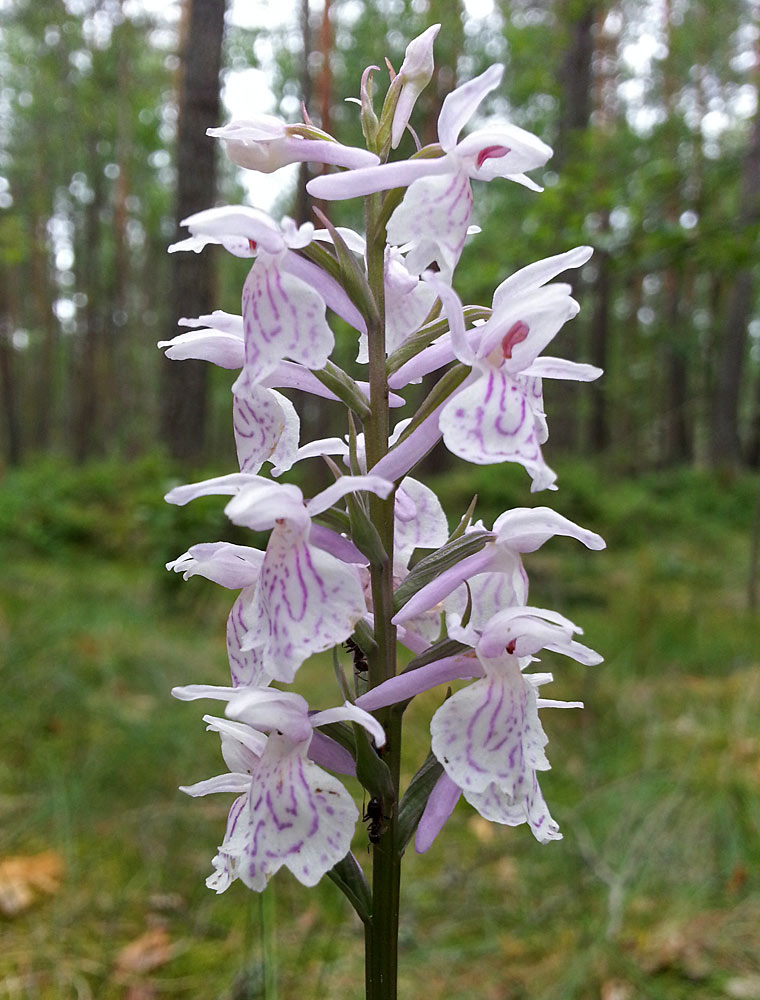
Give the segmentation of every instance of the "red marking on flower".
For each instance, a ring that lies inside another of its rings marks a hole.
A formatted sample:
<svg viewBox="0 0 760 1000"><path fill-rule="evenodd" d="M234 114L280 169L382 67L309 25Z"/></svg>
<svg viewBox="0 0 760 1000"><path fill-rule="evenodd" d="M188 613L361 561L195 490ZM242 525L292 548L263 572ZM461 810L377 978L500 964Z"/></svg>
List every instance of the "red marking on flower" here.
<svg viewBox="0 0 760 1000"><path fill-rule="evenodd" d="M499 145L495 145L493 146L485 147L478 152L477 162L477 166L479 169L487 159L494 158L500 158L506 156L510 151L511 148Z"/></svg>
<svg viewBox="0 0 760 1000"><path fill-rule="evenodd" d="M249 241L249 247L252 252L256 252L257 248L257 242L254 240L249 238L248 243Z"/></svg>
<svg viewBox="0 0 760 1000"><path fill-rule="evenodd" d="M510 329L504 337L502 341L502 350L505 359L510 359L512 355L512 349L518 344L524 341L527 337L530 331L528 325L522 321L518 321Z"/></svg>
<svg viewBox="0 0 760 1000"><path fill-rule="evenodd" d="M510 654L514 654L516 645L516 640L514 639L507 644L506 648L506 652Z"/></svg>

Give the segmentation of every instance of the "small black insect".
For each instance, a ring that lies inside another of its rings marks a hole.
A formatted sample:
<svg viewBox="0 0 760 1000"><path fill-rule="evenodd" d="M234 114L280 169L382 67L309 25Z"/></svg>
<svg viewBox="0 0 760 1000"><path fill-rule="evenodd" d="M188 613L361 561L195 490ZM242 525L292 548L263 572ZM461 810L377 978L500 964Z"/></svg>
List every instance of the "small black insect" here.
<svg viewBox="0 0 760 1000"><path fill-rule="evenodd" d="M353 666L355 671L362 674L368 672L369 666L366 656L361 648L350 636L345 642L345 647L353 655Z"/></svg>
<svg viewBox="0 0 760 1000"><path fill-rule="evenodd" d="M371 844L375 844L379 843L386 826L386 817L384 813L384 808L382 800L378 797L372 797L367 806L363 816L363 821L369 823L368 830L368 837Z"/></svg>

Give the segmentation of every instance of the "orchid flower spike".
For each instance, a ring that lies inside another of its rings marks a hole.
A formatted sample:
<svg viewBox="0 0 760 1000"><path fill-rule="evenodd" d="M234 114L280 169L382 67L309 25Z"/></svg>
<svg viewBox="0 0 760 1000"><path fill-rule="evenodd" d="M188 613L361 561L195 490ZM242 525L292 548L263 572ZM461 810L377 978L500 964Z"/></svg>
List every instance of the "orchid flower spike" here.
<svg viewBox="0 0 760 1000"><path fill-rule="evenodd" d="M223 140L228 158L239 166L268 174L288 164L306 161L354 168L369 166L379 162L377 155L366 150L342 145L329 135L311 124L289 125L274 116L266 114L258 114L246 119L236 119L222 127L207 129L207 135Z"/></svg>

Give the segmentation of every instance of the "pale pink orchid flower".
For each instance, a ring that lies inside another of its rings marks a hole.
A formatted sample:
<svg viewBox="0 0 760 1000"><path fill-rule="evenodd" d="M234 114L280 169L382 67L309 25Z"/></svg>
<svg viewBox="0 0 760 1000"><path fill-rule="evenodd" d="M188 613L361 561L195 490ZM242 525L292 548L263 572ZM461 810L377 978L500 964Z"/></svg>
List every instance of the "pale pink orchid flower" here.
<svg viewBox="0 0 760 1000"><path fill-rule="evenodd" d="M386 740L382 726L367 713L347 702L342 706L310 715L307 702L298 694L270 689L208 689L176 688L172 694L184 700L210 696L228 702L226 713L232 721L205 716L209 730L221 733L223 755L230 772L180 789L193 797L219 792L238 794L229 812L225 837L213 862L214 871L205 883L220 894L237 878L254 891L263 891L271 877L284 865L303 885L312 886L349 852L353 831L359 815L352 798L338 779L327 773L314 759L340 773L352 773L353 763L345 750L314 731L317 726L344 720L364 726L380 748Z"/></svg>
<svg viewBox="0 0 760 1000"><path fill-rule="evenodd" d="M487 94L500 85L504 67L496 64L477 77L451 92L444 101L438 123L439 140L444 155L440 157L422 157L313 178L306 187L315 198L346 199L400 187L410 188L393 213L387 227L388 242L394 245L413 244L405 262L410 272L419 274L436 260L443 277L450 281L462 251L472 212L471 179L490 180L500 177L515 181L534 190L542 189L526 176L525 171L543 166L551 155L551 149L534 135L510 123L489 122L459 141L460 133Z"/></svg>
<svg viewBox="0 0 760 1000"><path fill-rule="evenodd" d="M265 173L271 173L286 165L297 162L312 162L354 168L370 166L379 162L378 157L372 152L362 149L343 145L321 130L310 124L287 124L277 117L261 113L245 119L236 119L221 127L207 129L206 135L223 140L228 158L239 166Z"/></svg>
<svg viewBox="0 0 760 1000"><path fill-rule="evenodd" d="M250 474L238 473L175 488L166 495L166 501L182 505L203 495L232 495L224 513L235 523L256 531L272 530L269 541L245 614L245 623L248 627L241 644L242 650L257 649L267 676L290 684L302 662L314 653L329 649L347 638L367 609L362 576L354 562L344 560L319 546L320 534L313 538L312 517L325 511L351 491L369 491L386 498L394 485L376 476L343 476L308 502L296 485L275 483Z"/></svg>

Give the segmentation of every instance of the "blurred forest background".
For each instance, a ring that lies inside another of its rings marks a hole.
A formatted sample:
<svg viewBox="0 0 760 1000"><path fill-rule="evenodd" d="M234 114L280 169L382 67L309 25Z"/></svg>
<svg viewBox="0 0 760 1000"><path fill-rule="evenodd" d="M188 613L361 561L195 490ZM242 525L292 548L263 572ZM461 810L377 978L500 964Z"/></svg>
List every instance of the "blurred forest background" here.
<svg viewBox="0 0 760 1000"><path fill-rule="evenodd" d="M505 114L554 146L541 197L506 183L479 186L475 204L486 235L471 241L456 278L464 300L489 304L492 287L509 270L586 241L597 249L576 285L583 312L557 342L556 353L603 366L607 376L584 392L555 390L564 418L553 427L553 448L601 455L630 471L695 462L725 467L760 464L760 318L757 314L757 237L760 212L760 118L757 111L758 15L756 0L514 0L508 3L418 0L294 2L290 19L269 30L229 26L222 36L225 0L145 6L138 0L3 0L0 96L0 352L2 455L8 465L53 452L79 460L108 455L135 456L160 446L202 462L229 440L227 384L202 365L163 365L151 345L175 335L177 318L223 307L239 313L239 268L221 251L207 250L201 262L166 257L178 218L214 203L250 198L204 128L225 120L218 98L219 64L228 80L247 66L265 66L275 98L271 112L298 121L302 96L313 119L345 142L361 143L356 109L342 98L356 92L362 67L386 56L398 67L407 40L435 20L444 24L436 44L436 76L416 109L414 122L424 141L434 141L437 112L448 89L498 59L506 63L505 83L486 110ZM277 200L277 210L305 218L302 174ZM352 207L331 207L335 216L349 222Z"/></svg>
<svg viewBox="0 0 760 1000"><path fill-rule="evenodd" d="M464 301L486 304L507 272L585 242L597 252L573 282L582 313L560 333L551 353L606 368L598 384L546 387L551 435L544 454L560 476L555 509L605 536L609 550L591 555L560 539L526 559L533 603L570 615L607 662L595 670L545 656L556 677L551 697L585 700L584 712L544 713L552 765L541 786L566 839L541 849L526 830L494 827L461 803L429 854L405 858L400 994L435 1000L760 1000L760 644L758 637L760 346L758 227L760 220L760 6L756 0L206 0L0 0L0 677L7 700L0 735L0 1000L355 999L362 985L362 933L352 913L328 880L309 891L281 872L261 898L237 884L218 898L203 885L230 806L223 795L190 802L176 788L221 771L217 740L203 734L198 706L170 704L173 684L229 682L223 628L232 597L200 579L184 583L162 566L199 540L247 541L225 521L217 497L170 509L160 498L171 484L235 470L229 373L191 362L167 363L154 344L178 333L177 319L221 308L238 313L246 264L211 246L202 255L165 253L180 233L176 220L213 204L243 201L306 219L305 168L287 168L281 187L236 173L205 127L263 109L296 122L303 97L312 117L344 142L360 143L355 96L362 68L387 56L398 69L408 39L439 20L435 79L418 103L412 123L427 143L446 92L498 59L506 64L504 85L482 111L504 114L554 146L540 196L503 181L475 187L480 235L469 241L455 279ZM510 506L547 502L517 466L473 467L435 455L428 471L452 519L477 495L485 524ZM436 690L411 704L404 772L409 779L429 750L428 719L444 694ZM334 702L332 663L317 656L299 672L300 689L316 707ZM323 433L345 433L336 408L312 404L301 420ZM246 98L246 83L266 79L271 106ZM361 224L348 204L328 206L334 222ZM353 851L366 861L367 831L358 823ZM353 366L353 338L345 337L340 358Z"/></svg>

